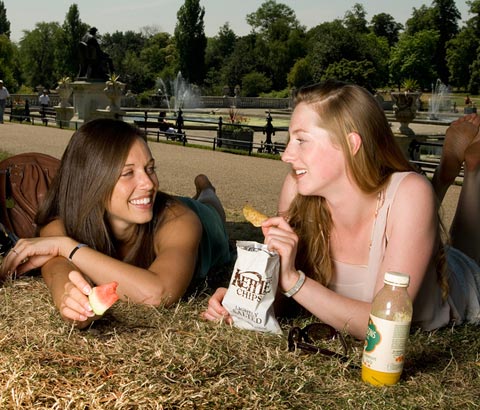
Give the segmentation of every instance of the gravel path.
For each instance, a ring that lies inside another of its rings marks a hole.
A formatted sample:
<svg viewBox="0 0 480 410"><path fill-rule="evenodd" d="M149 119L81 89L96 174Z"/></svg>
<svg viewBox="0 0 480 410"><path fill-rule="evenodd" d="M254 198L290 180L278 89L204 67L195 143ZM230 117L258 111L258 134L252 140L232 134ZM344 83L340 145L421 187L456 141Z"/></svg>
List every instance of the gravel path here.
<svg viewBox="0 0 480 410"><path fill-rule="evenodd" d="M154 142L150 142L149 145L156 160L161 189L172 194L190 196L195 192L193 180L197 174L204 173L209 176L230 217L240 216L243 205L248 202L263 212L270 215L275 214L277 200L283 179L288 171L288 166L279 160L257 158L203 149L199 149ZM42 152L60 158L73 132L49 126L22 124L6 122L0 125L0 149L11 153L34 152ZM443 204L443 214L446 225L450 225L460 189L455 185L448 192ZM425 125L419 131L425 132Z"/></svg>

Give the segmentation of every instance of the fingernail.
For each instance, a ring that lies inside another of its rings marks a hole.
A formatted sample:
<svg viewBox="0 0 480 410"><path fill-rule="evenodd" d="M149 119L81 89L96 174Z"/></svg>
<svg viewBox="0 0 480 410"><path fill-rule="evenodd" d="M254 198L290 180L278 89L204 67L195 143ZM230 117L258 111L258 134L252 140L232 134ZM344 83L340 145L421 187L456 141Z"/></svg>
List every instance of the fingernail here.
<svg viewBox="0 0 480 410"><path fill-rule="evenodd" d="M85 308L87 312L91 312L93 311L91 305L88 303L86 303L85 306Z"/></svg>
<svg viewBox="0 0 480 410"><path fill-rule="evenodd" d="M88 285L87 285L83 288L83 292L87 295L89 295L91 292L91 287Z"/></svg>

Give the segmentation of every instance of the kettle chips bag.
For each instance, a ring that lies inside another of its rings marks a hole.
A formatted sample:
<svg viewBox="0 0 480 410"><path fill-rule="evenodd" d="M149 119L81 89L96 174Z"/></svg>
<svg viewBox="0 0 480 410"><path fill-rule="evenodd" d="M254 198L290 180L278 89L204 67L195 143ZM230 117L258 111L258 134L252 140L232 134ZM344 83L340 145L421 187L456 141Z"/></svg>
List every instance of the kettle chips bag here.
<svg viewBox="0 0 480 410"><path fill-rule="evenodd" d="M228 311L232 317L234 326L239 328L264 332L283 333L274 313L273 305L278 285L280 262L278 253L267 250L266 245L250 241L237 241L237 248L238 256L233 271L229 286L223 301L223 305Z"/></svg>

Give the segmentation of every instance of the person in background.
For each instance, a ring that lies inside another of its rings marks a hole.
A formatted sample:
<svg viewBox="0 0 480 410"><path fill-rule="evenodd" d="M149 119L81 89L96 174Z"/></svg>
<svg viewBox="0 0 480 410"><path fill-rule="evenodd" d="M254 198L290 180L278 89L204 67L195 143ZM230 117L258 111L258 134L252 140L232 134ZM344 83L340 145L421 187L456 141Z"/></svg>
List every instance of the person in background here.
<svg viewBox="0 0 480 410"><path fill-rule="evenodd" d="M44 89L42 93L39 97L39 101L41 108L41 115L43 119L45 116L46 110L49 106L50 100L50 98L46 89Z"/></svg>
<svg viewBox="0 0 480 410"><path fill-rule="evenodd" d="M291 167L291 173L286 177L279 201L278 216L264 221L262 229L268 248L279 253L281 261L279 288L320 320L359 339L365 337L372 300L383 285L384 274L388 271L404 272L410 276L409 292L414 304L413 325L429 331L453 323L480 322L480 229L480 141L478 117L468 117L453 123L447 132L441 166L432 186L428 179L414 170L397 145L383 109L368 91L359 86L332 81L299 89L289 128L290 140L282 157ZM458 173L464 160L466 165L464 182L452 228L452 246L443 246L438 204ZM221 303L227 289L219 288L212 296L203 317L209 320L232 320Z"/></svg>
<svg viewBox="0 0 480 410"><path fill-rule="evenodd" d="M142 131L122 121L107 119L96 119L84 124L73 135L63 155L60 166L36 219L40 237L20 239L4 259L0 273L3 278L15 271L19 275L32 269L41 267L43 277L52 294L53 300L63 319L73 322L80 328L88 326L95 318L88 301L92 286L117 281L119 298L133 303L170 306L178 301L193 285L202 285L213 268L229 263L231 258L228 238L224 227L225 217L223 208L209 179L202 173L195 178L196 193L194 198L174 197L160 191L155 162Z"/></svg>
<svg viewBox="0 0 480 410"><path fill-rule="evenodd" d="M6 102L10 95L7 89L4 85L3 80L0 80L0 124L4 124L4 109L5 111Z"/></svg>

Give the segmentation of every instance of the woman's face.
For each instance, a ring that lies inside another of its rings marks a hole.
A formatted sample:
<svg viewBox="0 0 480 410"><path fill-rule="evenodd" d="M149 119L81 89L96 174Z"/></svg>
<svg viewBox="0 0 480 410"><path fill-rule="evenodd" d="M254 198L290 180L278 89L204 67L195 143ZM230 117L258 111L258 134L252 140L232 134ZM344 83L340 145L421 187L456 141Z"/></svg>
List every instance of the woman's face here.
<svg viewBox="0 0 480 410"><path fill-rule="evenodd" d="M153 204L158 188L158 180L155 170L155 164L147 144L138 139L132 146L127 159L120 176L115 186L109 203L107 207L108 218L115 234L119 236L133 225L147 223L153 218Z"/></svg>
<svg viewBox="0 0 480 410"><path fill-rule="evenodd" d="M285 151L282 156L282 160L290 164L297 183L298 193L305 196L326 196L329 188L334 187L337 182L346 176L345 159L343 152L340 147L334 146L328 131L318 126L318 113L306 103L299 103L292 114L289 130L290 139Z"/></svg>

